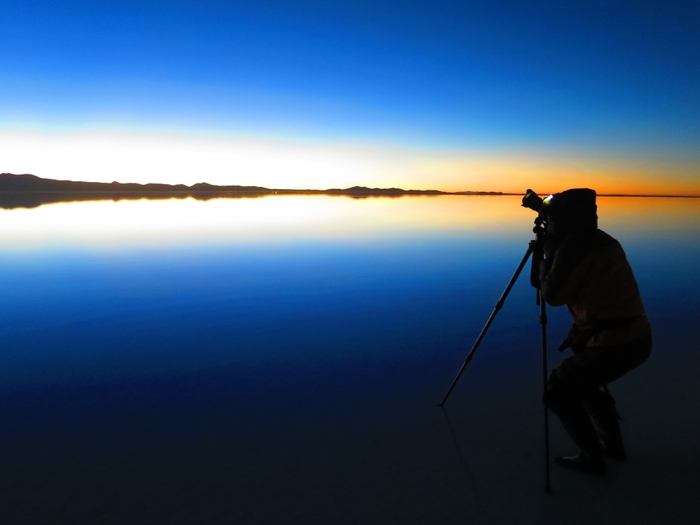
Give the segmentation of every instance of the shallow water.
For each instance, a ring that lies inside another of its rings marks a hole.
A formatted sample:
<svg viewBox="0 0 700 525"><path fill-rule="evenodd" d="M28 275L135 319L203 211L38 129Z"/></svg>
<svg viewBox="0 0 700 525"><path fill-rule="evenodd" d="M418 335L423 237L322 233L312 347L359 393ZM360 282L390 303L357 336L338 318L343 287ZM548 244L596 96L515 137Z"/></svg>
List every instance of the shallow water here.
<svg viewBox="0 0 700 525"><path fill-rule="evenodd" d="M439 401L526 250L534 214L519 206L520 197L476 197L456 196L364 199L315 196L249 199L95 202L56 204L28 210L0 211L0 287L3 291L0 313L0 414L4 423L0 439L6 473L3 485L12 486L17 510L35 489L49 495L60 479L102 479L88 466L69 468L71 461L90 463L87 453L97 455L104 470L121 472L122 478L102 482L122 487L140 476L163 482L150 466L127 474L109 462L109 453L136 459L152 446L161 451L187 444L229 440L249 450L248 464L238 456L222 460L263 472L275 432L309 432L353 420L353 429L385 417L372 401L403 397L426 406ZM634 270L655 332L655 340L667 355L685 351L700 310L700 199L603 198L599 198L600 227L621 241ZM539 312L526 270L517 282L462 382L487 384L537 370L540 350ZM550 347L556 347L571 322L562 309L550 309ZM44 457L49 473L16 473L16 464ZM312 451L299 444L294 455L318 454L318 438ZM47 496L46 513L54 512L57 504ZM550 365L562 358L551 350Z"/></svg>
<svg viewBox="0 0 700 525"><path fill-rule="evenodd" d="M450 356L479 330L526 250L533 216L518 205L518 197L444 197L358 200L316 196L210 201L134 201L63 204L0 212L0 285L3 290L0 331L4 343L0 358L0 387L44 386L77 379L96 381L247 363L297 362L425 358L434 353ZM645 199L599 198L600 226L622 242L637 276L649 314L663 334L665 323L689 327L698 317L700 245L700 199ZM519 337L537 333L536 312L526 270L518 282L487 341L496 343L484 354L497 355L513 350ZM557 337L569 319L553 310L553 337Z"/></svg>

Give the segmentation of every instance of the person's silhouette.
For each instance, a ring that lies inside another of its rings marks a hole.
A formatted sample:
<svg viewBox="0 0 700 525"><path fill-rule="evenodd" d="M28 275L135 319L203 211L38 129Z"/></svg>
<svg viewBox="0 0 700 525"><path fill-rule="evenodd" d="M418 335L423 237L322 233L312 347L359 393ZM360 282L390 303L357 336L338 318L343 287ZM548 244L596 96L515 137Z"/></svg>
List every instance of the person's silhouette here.
<svg viewBox="0 0 700 525"><path fill-rule="evenodd" d="M560 465L588 473L601 474L605 472L604 455L622 461L626 456L614 402L605 386L649 359L652 345L651 326L647 318L635 278L620 243L597 227L596 192L589 189L571 189L545 199L540 210L540 218L547 224L544 245L545 259L539 264L539 283L544 299L552 306L566 305L575 322L560 349L572 348L573 355L565 359L550 375L544 402L558 417L569 435L580 449L577 455L555 458Z"/></svg>

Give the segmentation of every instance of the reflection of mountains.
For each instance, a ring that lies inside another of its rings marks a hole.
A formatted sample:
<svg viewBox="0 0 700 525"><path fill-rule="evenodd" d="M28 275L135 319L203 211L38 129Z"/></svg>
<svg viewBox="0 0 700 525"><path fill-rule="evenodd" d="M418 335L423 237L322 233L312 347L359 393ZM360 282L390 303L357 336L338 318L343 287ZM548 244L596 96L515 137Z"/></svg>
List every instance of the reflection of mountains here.
<svg viewBox="0 0 700 525"><path fill-rule="evenodd" d="M5 209L38 207L43 204L62 202L99 200L192 198L206 200L216 198L251 198L272 195L326 195L347 196L353 198L384 197L397 197L415 195L500 195L500 192L446 192L435 190L405 190L397 188L370 188L357 186L345 189L312 190L272 189L255 186L218 186L205 183L200 183L189 186L183 185L120 183L116 182L106 183L67 181L45 179L32 175L18 175L3 173L0 177L0 207Z"/></svg>

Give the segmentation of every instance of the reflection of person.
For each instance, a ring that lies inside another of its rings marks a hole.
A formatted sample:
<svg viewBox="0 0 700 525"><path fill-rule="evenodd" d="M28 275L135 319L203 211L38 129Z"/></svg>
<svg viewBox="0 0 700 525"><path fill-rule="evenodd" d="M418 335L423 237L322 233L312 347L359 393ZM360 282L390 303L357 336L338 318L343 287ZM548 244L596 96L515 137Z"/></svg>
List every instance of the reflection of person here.
<svg viewBox="0 0 700 525"><path fill-rule="evenodd" d="M565 305L575 321L560 350L571 347L573 355L567 358L551 373L544 402L558 417L568 433L580 450L576 456L555 458L559 464L577 470L597 474L605 473L604 455L621 461L626 457L614 402L604 385L617 379L648 359L652 347L651 327L646 315L635 278L620 243L598 228L594 190L572 189L545 199L539 215L547 224L544 247L545 258L539 266L540 287L545 300L553 306Z"/></svg>

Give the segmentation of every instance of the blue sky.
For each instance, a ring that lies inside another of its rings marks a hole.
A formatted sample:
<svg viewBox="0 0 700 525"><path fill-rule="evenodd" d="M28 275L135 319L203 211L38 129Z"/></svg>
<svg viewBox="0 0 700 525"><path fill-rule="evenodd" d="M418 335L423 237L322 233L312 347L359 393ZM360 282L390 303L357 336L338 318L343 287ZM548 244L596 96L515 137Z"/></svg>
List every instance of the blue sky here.
<svg viewBox="0 0 700 525"><path fill-rule="evenodd" d="M315 152L343 149L386 156L383 163L369 162L358 183L402 183L401 169L418 166L405 182L456 189L488 184L489 171L478 167L505 156L512 162L498 167L501 186L512 184L544 165L543 171L577 183L577 176L603 172L631 188L637 164L656 166L641 175L647 185L665 178L700 194L700 6L697 2L481 2L233 2L145 1L133 2L4 2L0 8L0 119L1 139L22 132L30 145L33 136L84 139L80 132L134 134L190 136L263 141L272 155L279 144L316 148ZM339 181L326 169L327 176L305 181L326 188ZM393 172L385 167L398 157L404 159ZM11 168L22 167L21 157L13 158ZM264 184L268 179L259 173L251 177Z"/></svg>

